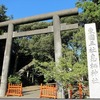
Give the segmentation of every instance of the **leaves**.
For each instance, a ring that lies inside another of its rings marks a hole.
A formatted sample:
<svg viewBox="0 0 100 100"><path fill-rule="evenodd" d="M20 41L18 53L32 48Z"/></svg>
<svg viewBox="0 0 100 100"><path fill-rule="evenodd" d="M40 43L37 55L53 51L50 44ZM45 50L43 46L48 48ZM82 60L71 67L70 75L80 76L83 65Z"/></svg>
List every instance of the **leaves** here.
<svg viewBox="0 0 100 100"><path fill-rule="evenodd" d="M81 20L80 18L81 23L85 23L83 24L88 23L96 23L97 27L97 31L100 31L100 24L99 26L100 22L100 0L96 0L98 1L94 0L93 1L91 0L86 0L84 1L80 0L82 1L78 0L80 1L76 3L77 7L78 7L82 9L82 13L80 13Z"/></svg>
<svg viewBox="0 0 100 100"><path fill-rule="evenodd" d="M14 84L20 84L21 82L21 77L17 75L10 75L8 78L8 82Z"/></svg>

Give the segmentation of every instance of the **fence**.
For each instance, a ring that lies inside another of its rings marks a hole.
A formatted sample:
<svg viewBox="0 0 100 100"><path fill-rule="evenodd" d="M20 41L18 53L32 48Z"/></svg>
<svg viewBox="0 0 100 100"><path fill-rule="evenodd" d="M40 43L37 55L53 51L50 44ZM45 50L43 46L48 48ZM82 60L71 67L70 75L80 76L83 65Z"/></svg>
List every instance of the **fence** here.
<svg viewBox="0 0 100 100"><path fill-rule="evenodd" d="M76 85L74 85L68 84L67 87L68 93L68 97L69 99L73 99L77 98L80 99L84 99L85 96L89 96L89 94L88 87L83 85L80 83Z"/></svg>
<svg viewBox="0 0 100 100"><path fill-rule="evenodd" d="M22 83L20 84L8 84L7 94L5 95L10 96L22 96Z"/></svg>
<svg viewBox="0 0 100 100"><path fill-rule="evenodd" d="M40 98L52 98L56 99L57 97L57 86L55 85L42 85L41 83L40 90Z"/></svg>
<svg viewBox="0 0 100 100"><path fill-rule="evenodd" d="M82 94L83 96L82 89L82 84L79 83L78 86L78 94L80 99L82 99ZM69 92L69 98L72 99L73 97L72 98L73 93L74 89L73 91L73 86L70 84L67 86L70 87Z"/></svg>

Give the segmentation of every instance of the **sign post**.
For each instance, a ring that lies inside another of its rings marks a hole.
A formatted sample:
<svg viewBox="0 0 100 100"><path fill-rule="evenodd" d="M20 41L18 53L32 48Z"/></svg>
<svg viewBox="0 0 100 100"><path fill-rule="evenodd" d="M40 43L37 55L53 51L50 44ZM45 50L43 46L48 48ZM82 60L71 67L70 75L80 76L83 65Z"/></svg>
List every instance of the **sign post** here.
<svg viewBox="0 0 100 100"><path fill-rule="evenodd" d="M85 31L86 41L87 55L88 69L89 84L89 88L90 98L100 98L100 71L99 60L98 45L97 38L96 27L95 23L91 23L89 24L85 24Z"/></svg>

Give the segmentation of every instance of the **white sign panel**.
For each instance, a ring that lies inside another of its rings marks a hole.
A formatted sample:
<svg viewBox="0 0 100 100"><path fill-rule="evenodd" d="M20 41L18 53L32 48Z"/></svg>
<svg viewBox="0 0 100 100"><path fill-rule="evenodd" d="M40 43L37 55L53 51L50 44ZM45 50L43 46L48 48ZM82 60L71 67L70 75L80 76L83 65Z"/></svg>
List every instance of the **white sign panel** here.
<svg viewBox="0 0 100 100"><path fill-rule="evenodd" d="M89 88L90 98L100 98L100 70L99 61L98 46L97 38L96 27L95 23L91 23L89 24L85 24L85 32L86 40L87 54L88 67L88 71L89 83Z"/></svg>

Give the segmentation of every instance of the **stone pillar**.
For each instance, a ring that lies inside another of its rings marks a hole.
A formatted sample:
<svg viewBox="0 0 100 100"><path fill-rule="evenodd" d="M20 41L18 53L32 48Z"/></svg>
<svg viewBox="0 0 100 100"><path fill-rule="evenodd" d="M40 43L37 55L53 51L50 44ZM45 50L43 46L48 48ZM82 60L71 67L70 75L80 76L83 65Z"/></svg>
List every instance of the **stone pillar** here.
<svg viewBox="0 0 100 100"><path fill-rule="evenodd" d="M62 56L62 48L61 37L60 32L61 28L60 23L60 19L58 15L54 15L53 18L53 22L54 36L54 44L55 54L55 58L56 68L59 63L59 58L63 57ZM64 93L62 85L61 81L60 83L59 80L56 80L58 85L58 89L57 98L64 98ZM58 70L57 68L58 74L60 72L59 68Z"/></svg>
<svg viewBox="0 0 100 100"><path fill-rule="evenodd" d="M62 57L62 47L61 43L62 45L61 41L61 37L60 32L61 28L60 24L60 20L58 15L54 15L53 18L53 23L54 37L54 42L55 56L55 60L56 64L59 63L59 58Z"/></svg>
<svg viewBox="0 0 100 100"><path fill-rule="evenodd" d="M1 85L0 96L3 96L1 97L5 96L7 85L7 81L9 66L10 59L11 47L12 42L13 28L13 24L10 23L8 26L8 31L7 36L5 49L4 56L3 64L2 71L1 81Z"/></svg>

